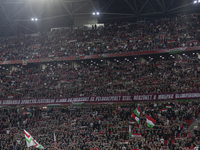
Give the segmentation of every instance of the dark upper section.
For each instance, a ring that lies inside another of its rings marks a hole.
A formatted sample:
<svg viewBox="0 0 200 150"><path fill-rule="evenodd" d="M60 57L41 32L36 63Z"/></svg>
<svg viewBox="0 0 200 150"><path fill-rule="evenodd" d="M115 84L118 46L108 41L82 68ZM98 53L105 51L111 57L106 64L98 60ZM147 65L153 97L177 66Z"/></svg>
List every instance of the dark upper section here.
<svg viewBox="0 0 200 150"><path fill-rule="evenodd" d="M173 14L185 13L198 12L199 10L200 3L194 4L192 0L177 0L179 1L171 0L108 0L57 0L59 1L51 0L1 0L0 5L0 36L7 36L16 35L20 33L32 33L40 31L48 30L53 27L68 26L72 26L73 22L74 16L85 14L91 16L93 11L99 11L101 15L99 17L99 22L111 22L130 21L128 22L150 20L156 17L156 18L175 15ZM32 22L31 19L33 17L38 17L38 22Z"/></svg>

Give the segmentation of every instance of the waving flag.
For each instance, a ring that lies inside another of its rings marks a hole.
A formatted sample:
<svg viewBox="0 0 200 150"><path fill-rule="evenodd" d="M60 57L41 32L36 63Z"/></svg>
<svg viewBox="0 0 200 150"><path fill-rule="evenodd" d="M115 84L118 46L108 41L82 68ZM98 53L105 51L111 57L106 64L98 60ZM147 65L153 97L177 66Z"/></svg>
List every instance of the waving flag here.
<svg viewBox="0 0 200 150"><path fill-rule="evenodd" d="M39 149L43 149L45 148L41 145L34 139L33 138L26 130L24 130L25 140L26 138L27 147L29 147L33 146Z"/></svg>
<svg viewBox="0 0 200 150"><path fill-rule="evenodd" d="M26 114L31 117L32 115L32 113L30 112L23 112L22 115L26 115Z"/></svg>
<svg viewBox="0 0 200 150"><path fill-rule="evenodd" d="M33 146L39 149L44 149L44 147L37 142L37 141L33 139L34 144L36 144Z"/></svg>
<svg viewBox="0 0 200 150"><path fill-rule="evenodd" d="M139 118L134 115L134 113L132 113L131 117L135 119L138 124L139 124Z"/></svg>
<svg viewBox="0 0 200 150"><path fill-rule="evenodd" d="M27 147L34 146L35 145L33 141L33 137L25 130L24 131L25 138L27 146Z"/></svg>
<svg viewBox="0 0 200 150"><path fill-rule="evenodd" d="M135 138L141 138L143 136L139 133L132 133L131 130L131 126L129 124L129 136Z"/></svg>
<svg viewBox="0 0 200 150"><path fill-rule="evenodd" d="M146 116L147 127L153 128L155 126L155 122L157 122L152 118L147 115Z"/></svg>
<svg viewBox="0 0 200 150"><path fill-rule="evenodd" d="M134 110L135 115L138 117L140 116L140 111L141 113L139 106Z"/></svg>

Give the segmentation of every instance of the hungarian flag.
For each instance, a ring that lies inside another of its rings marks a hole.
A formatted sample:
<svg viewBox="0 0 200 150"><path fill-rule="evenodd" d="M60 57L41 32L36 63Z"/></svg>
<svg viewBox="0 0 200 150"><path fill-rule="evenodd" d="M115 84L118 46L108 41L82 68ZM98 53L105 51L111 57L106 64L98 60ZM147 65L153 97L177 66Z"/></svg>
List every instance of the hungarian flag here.
<svg viewBox="0 0 200 150"><path fill-rule="evenodd" d="M54 55L48 55L50 56L48 57L53 59L54 57Z"/></svg>
<svg viewBox="0 0 200 150"><path fill-rule="evenodd" d="M129 124L129 136L134 138L138 138L142 137L141 134L137 133L132 133L131 130L131 126Z"/></svg>
<svg viewBox="0 0 200 150"><path fill-rule="evenodd" d="M170 86L176 86L176 83L170 83Z"/></svg>
<svg viewBox="0 0 200 150"><path fill-rule="evenodd" d="M12 78L12 76L8 75L6 75L6 78Z"/></svg>
<svg viewBox="0 0 200 150"><path fill-rule="evenodd" d="M73 40L69 40L69 43L73 42L77 42L77 39L71 39Z"/></svg>
<svg viewBox="0 0 200 150"><path fill-rule="evenodd" d="M167 110L168 109L171 109L171 105L166 105Z"/></svg>
<svg viewBox="0 0 200 150"><path fill-rule="evenodd" d="M35 145L33 141L33 137L25 130L24 131L25 138L27 146L28 147L30 147Z"/></svg>
<svg viewBox="0 0 200 150"><path fill-rule="evenodd" d="M141 113L139 106L134 110L135 115L138 117L140 116L140 111Z"/></svg>
<svg viewBox="0 0 200 150"><path fill-rule="evenodd" d="M19 112L17 113L22 113L23 109L21 108L20 107L17 111Z"/></svg>
<svg viewBox="0 0 200 150"><path fill-rule="evenodd" d="M130 137L132 133L131 132L131 125L129 125L129 135Z"/></svg>
<svg viewBox="0 0 200 150"><path fill-rule="evenodd" d="M85 105L85 103L83 102L81 103L72 103L72 105L76 106Z"/></svg>
<svg viewBox="0 0 200 150"><path fill-rule="evenodd" d="M172 102L176 107L178 104L178 102Z"/></svg>
<svg viewBox="0 0 200 150"><path fill-rule="evenodd" d="M130 44L131 43L135 40L131 38L132 39L129 39Z"/></svg>
<svg viewBox="0 0 200 150"><path fill-rule="evenodd" d="M197 45L198 40L197 42L197 40L193 40L189 42L193 44L196 45Z"/></svg>
<svg viewBox="0 0 200 150"><path fill-rule="evenodd" d="M38 143L34 138L33 141L35 145L33 146L39 149L44 149L44 147Z"/></svg>
<svg viewBox="0 0 200 150"><path fill-rule="evenodd" d="M143 136L139 133L133 133L132 132L131 137L136 138L141 138Z"/></svg>
<svg viewBox="0 0 200 150"><path fill-rule="evenodd" d="M139 118L134 115L134 113L132 113L131 117L136 120L136 121L139 125Z"/></svg>
<svg viewBox="0 0 200 150"><path fill-rule="evenodd" d="M162 69L166 68L165 67L161 65L157 65L158 68Z"/></svg>
<svg viewBox="0 0 200 150"><path fill-rule="evenodd" d="M22 115L26 115L26 114L31 117L32 115L32 113L30 112L23 112Z"/></svg>
<svg viewBox="0 0 200 150"><path fill-rule="evenodd" d="M94 39L94 41L99 41L99 39Z"/></svg>
<svg viewBox="0 0 200 150"><path fill-rule="evenodd" d="M165 107L163 110L162 108L162 112L167 112L167 109Z"/></svg>
<svg viewBox="0 0 200 150"><path fill-rule="evenodd" d="M33 146L39 149L44 149L44 147L37 142L25 129L24 132L25 138L27 145L27 147L29 147Z"/></svg>
<svg viewBox="0 0 200 150"><path fill-rule="evenodd" d="M132 121L129 121L129 126L130 124L133 125L136 123Z"/></svg>
<svg viewBox="0 0 200 150"><path fill-rule="evenodd" d="M149 108L144 109L147 111L148 111L152 110Z"/></svg>
<svg viewBox="0 0 200 150"><path fill-rule="evenodd" d="M11 99L15 96L12 95L8 95L8 98Z"/></svg>
<svg viewBox="0 0 200 150"><path fill-rule="evenodd" d="M94 44L91 42L87 42L87 44Z"/></svg>
<svg viewBox="0 0 200 150"><path fill-rule="evenodd" d="M57 145L55 133L54 131L54 136L55 148L57 148Z"/></svg>
<svg viewBox="0 0 200 150"><path fill-rule="evenodd" d="M122 145L127 144L128 144L128 141L123 141L125 142L121 142L118 144L124 144Z"/></svg>
<svg viewBox="0 0 200 150"><path fill-rule="evenodd" d="M151 111L154 111L154 108L150 108Z"/></svg>
<svg viewBox="0 0 200 150"><path fill-rule="evenodd" d="M159 111L160 113L164 113L168 111L167 110L165 107L164 109L160 109Z"/></svg>
<svg viewBox="0 0 200 150"><path fill-rule="evenodd" d="M61 84L64 84L69 82L66 80L61 80Z"/></svg>
<svg viewBox="0 0 200 150"><path fill-rule="evenodd" d="M152 118L147 115L146 116L147 127L153 128L155 126L155 122L157 122Z"/></svg>

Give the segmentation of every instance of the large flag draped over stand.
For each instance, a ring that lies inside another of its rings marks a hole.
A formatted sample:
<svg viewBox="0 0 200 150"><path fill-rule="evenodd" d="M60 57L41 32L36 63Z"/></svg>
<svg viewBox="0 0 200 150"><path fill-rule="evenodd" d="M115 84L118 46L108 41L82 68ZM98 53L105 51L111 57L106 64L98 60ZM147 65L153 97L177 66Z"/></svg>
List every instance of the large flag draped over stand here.
<svg viewBox="0 0 200 150"><path fill-rule="evenodd" d="M39 149L43 149L45 148L41 145L34 139L33 138L26 130L24 130L25 140L26 138L27 147L29 147L33 146Z"/></svg>
<svg viewBox="0 0 200 150"><path fill-rule="evenodd" d="M152 118L147 115L146 114L146 119L147 127L153 128L155 126L155 122L157 122Z"/></svg>
<svg viewBox="0 0 200 150"><path fill-rule="evenodd" d="M139 125L139 118L134 115L134 113L132 113L131 117L136 120L136 121Z"/></svg>
<svg viewBox="0 0 200 150"><path fill-rule="evenodd" d="M134 110L135 115L138 117L140 116L140 111L141 113L139 106Z"/></svg>

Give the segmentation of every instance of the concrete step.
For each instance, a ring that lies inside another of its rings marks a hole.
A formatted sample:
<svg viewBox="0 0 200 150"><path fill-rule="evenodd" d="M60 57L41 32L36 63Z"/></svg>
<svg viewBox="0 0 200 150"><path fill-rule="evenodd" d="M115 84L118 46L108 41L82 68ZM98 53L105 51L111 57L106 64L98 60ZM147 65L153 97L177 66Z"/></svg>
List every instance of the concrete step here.
<svg viewBox="0 0 200 150"><path fill-rule="evenodd" d="M192 123L188 128L188 130L191 130L191 136L194 136L194 126L198 126L198 122L200 122L200 118L198 118L198 119L193 121ZM184 147L185 145L184 141L181 146Z"/></svg>

